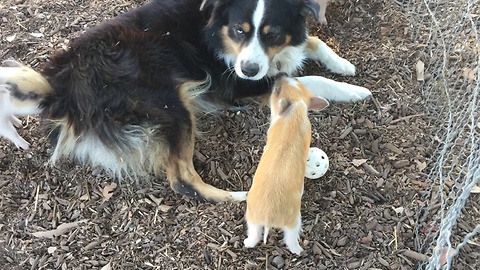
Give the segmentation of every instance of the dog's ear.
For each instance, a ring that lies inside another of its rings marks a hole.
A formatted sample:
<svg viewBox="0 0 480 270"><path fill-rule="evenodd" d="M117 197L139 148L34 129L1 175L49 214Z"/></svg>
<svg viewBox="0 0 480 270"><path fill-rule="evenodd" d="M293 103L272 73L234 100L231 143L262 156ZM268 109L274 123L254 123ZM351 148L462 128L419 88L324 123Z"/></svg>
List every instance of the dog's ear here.
<svg viewBox="0 0 480 270"><path fill-rule="evenodd" d="M203 11L214 4L215 0L202 0L199 10L202 11Z"/></svg>
<svg viewBox="0 0 480 270"><path fill-rule="evenodd" d="M215 7L229 4L231 0L202 0L199 10L202 11L206 10L209 8L213 8Z"/></svg>
<svg viewBox="0 0 480 270"><path fill-rule="evenodd" d="M309 13L313 13L312 14L317 22L319 20L319 16L320 6L316 1L312 0L304 0L304 6L302 10L302 15L305 17L307 17Z"/></svg>
<svg viewBox="0 0 480 270"><path fill-rule="evenodd" d="M279 115L281 115L285 113L291 105L292 104L290 100L286 99L281 99L278 101L279 109Z"/></svg>
<svg viewBox="0 0 480 270"><path fill-rule="evenodd" d="M310 102L308 106L308 109L319 111L323 110L324 109L329 106L329 102L325 99L320 97L315 97L315 96L310 99Z"/></svg>
<svg viewBox="0 0 480 270"><path fill-rule="evenodd" d="M202 0L201 6L200 7L200 11L205 13L206 15L207 13L210 18L208 25L209 24L210 24L215 20L219 20L223 21L227 18L226 15L226 11L230 5L231 4L231 0Z"/></svg>

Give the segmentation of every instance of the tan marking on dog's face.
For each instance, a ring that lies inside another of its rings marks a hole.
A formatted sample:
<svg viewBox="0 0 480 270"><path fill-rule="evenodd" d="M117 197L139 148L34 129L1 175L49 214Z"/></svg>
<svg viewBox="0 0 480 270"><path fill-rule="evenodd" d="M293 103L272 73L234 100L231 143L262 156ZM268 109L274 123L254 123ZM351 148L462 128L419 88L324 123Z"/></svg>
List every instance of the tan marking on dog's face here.
<svg viewBox="0 0 480 270"><path fill-rule="evenodd" d="M242 25L242 29L245 33L249 33L251 31L251 27L250 23L246 22L245 21Z"/></svg>
<svg viewBox="0 0 480 270"><path fill-rule="evenodd" d="M228 33L228 27L224 26L221 32L222 33L222 37L224 48L225 53L227 54L231 54L235 55L236 58L240 52L244 46L244 45L238 43L231 39Z"/></svg>
<svg viewBox="0 0 480 270"><path fill-rule="evenodd" d="M263 34L265 34L265 35L269 33L271 29L271 26L269 25L265 25L262 30Z"/></svg>
<svg viewBox="0 0 480 270"><path fill-rule="evenodd" d="M290 35L286 35L285 38L285 42L282 44L278 46L272 47L268 47L267 50L267 54L269 58L270 62L271 62L275 55L279 53L281 51L286 47L290 45L291 40L291 36Z"/></svg>

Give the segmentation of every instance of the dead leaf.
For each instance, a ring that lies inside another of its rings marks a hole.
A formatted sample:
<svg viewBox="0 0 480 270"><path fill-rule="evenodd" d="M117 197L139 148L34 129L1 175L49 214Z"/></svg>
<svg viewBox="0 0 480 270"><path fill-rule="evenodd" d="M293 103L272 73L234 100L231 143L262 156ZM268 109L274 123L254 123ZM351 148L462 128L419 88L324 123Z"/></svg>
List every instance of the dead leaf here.
<svg viewBox="0 0 480 270"><path fill-rule="evenodd" d="M169 210L172 206L164 205L159 205L159 209L163 212L168 212Z"/></svg>
<svg viewBox="0 0 480 270"><path fill-rule="evenodd" d="M102 267L101 270L111 270L112 269L110 261L109 263Z"/></svg>
<svg viewBox="0 0 480 270"><path fill-rule="evenodd" d="M79 221L70 223L66 223L59 225L56 229L52 230L37 232L31 234L35 236L41 238L41 237L46 238L54 238L54 237L62 235L68 231L76 227L81 223L85 223L89 220L85 219Z"/></svg>
<svg viewBox="0 0 480 270"><path fill-rule="evenodd" d="M396 207L398 208L393 208L394 211L398 214L402 214L404 211L404 207Z"/></svg>
<svg viewBox="0 0 480 270"><path fill-rule="evenodd" d="M8 42L13 42L15 40L16 36L16 34L12 34L14 35L7 36L6 39Z"/></svg>
<svg viewBox="0 0 480 270"><path fill-rule="evenodd" d="M469 81L467 82L471 82L476 80L476 70L472 70L471 68L466 67L464 68L463 69L463 77Z"/></svg>
<svg viewBox="0 0 480 270"><path fill-rule="evenodd" d="M372 235L369 235L364 237L361 239L361 242L364 244L369 244L371 243L373 239Z"/></svg>
<svg viewBox="0 0 480 270"><path fill-rule="evenodd" d="M44 34L40 33L30 33L30 35L36 38L39 38L44 36Z"/></svg>
<svg viewBox="0 0 480 270"><path fill-rule="evenodd" d="M475 185L470 192L471 193L477 194L480 193L480 187L477 185Z"/></svg>
<svg viewBox="0 0 480 270"><path fill-rule="evenodd" d="M90 199L88 194L86 194L82 195L79 199L81 201L85 201Z"/></svg>
<svg viewBox="0 0 480 270"><path fill-rule="evenodd" d="M354 159L353 158L352 163L355 167L357 167L365 163L366 161L367 163L367 159Z"/></svg>
<svg viewBox="0 0 480 270"><path fill-rule="evenodd" d="M108 185L105 186L102 191L103 198L103 202L109 201L112 196L113 196L113 192L116 188L117 187L117 183L113 182Z"/></svg>
<svg viewBox="0 0 480 270"><path fill-rule="evenodd" d="M421 162L417 160L415 160L415 162L417 166L418 171L421 172L426 168L426 162Z"/></svg>
<svg viewBox="0 0 480 270"><path fill-rule="evenodd" d="M424 74L424 70L425 66L423 62L421 60L417 60L419 61L416 64L416 69L417 81L424 81L425 77Z"/></svg>
<svg viewBox="0 0 480 270"><path fill-rule="evenodd" d="M455 248L444 247L442 250L442 253L440 257L440 265L442 265L442 266L446 264L448 260L450 260L455 256L456 250Z"/></svg>
<svg viewBox="0 0 480 270"><path fill-rule="evenodd" d="M380 34L382 37L387 36L387 35L389 32L389 28L385 27L380 27Z"/></svg>
<svg viewBox="0 0 480 270"><path fill-rule="evenodd" d="M480 247L480 244L476 242L475 242L472 240L468 240L467 243L471 245L476 245L474 246Z"/></svg>
<svg viewBox="0 0 480 270"><path fill-rule="evenodd" d="M53 254L57 249L57 247L48 247L47 251L49 254Z"/></svg>

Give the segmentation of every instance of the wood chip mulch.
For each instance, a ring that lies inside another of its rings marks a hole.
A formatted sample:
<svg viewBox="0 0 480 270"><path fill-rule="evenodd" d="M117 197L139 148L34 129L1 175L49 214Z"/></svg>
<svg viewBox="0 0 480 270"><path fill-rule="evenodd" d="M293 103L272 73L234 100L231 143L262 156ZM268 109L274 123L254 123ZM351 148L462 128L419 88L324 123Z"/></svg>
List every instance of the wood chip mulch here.
<svg viewBox="0 0 480 270"><path fill-rule="evenodd" d="M319 36L338 52L357 66L358 76L342 77L326 72L320 64L311 62L304 72L368 87L374 94L373 100L351 104L334 104L324 112L311 114L313 129L313 146L323 149L330 158L330 169L320 180L306 180L302 207L303 229L301 239L305 252L300 256L292 256L284 246L280 232L272 230L267 244L248 250L242 246L246 233L244 217L245 203L202 204L174 194L166 181L116 182L100 170L68 161L52 166L47 163L53 147L45 140L36 117L23 118L24 127L20 134L33 145L29 151L20 151L4 140L0 140L0 262L4 269L416 269L429 254L417 253L418 242L424 235L415 233L422 192L430 186L426 175L431 152L432 130L429 124L429 116L424 114L422 99L415 77L415 64L418 59L417 47L410 39L409 24L394 1L377 0L331 2L327 11L328 27L311 22L311 33ZM14 58L34 67L46 61L53 51L65 49L70 40L100 22L141 4L141 0L130 1L126 0L93 1L71 0L50 1L7 0L0 3L0 60ZM201 119L202 136L197 143L195 165L204 180L218 187L233 190L248 190L262 151L268 126L268 109L252 105L248 110L237 112L228 111ZM468 244L455 259L455 269L477 269L480 252L478 245ZM453 241L460 242L479 216L477 202L468 202L466 209L473 219L464 219L453 233Z"/></svg>

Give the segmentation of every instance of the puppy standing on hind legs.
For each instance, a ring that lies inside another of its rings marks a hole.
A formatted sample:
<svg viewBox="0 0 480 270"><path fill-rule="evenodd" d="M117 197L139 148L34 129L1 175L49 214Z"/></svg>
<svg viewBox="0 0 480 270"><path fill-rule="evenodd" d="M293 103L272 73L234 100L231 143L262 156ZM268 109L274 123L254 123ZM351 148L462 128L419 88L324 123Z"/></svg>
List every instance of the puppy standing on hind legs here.
<svg viewBox="0 0 480 270"><path fill-rule="evenodd" d="M311 126L308 116L308 109L321 110L327 107L329 103L325 99L315 96L301 83L295 79L281 75L276 81L270 98L271 122L267 135L267 142L254 177L253 184L247 195L247 203L246 218L248 229L248 238L243 241L247 248L253 247L261 240L262 230L264 231L264 243L266 243L269 228L282 228L284 232L284 241L290 251L298 255L303 251L298 242L298 238L301 228L301 216L300 211L306 165L311 139Z"/></svg>

